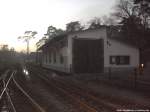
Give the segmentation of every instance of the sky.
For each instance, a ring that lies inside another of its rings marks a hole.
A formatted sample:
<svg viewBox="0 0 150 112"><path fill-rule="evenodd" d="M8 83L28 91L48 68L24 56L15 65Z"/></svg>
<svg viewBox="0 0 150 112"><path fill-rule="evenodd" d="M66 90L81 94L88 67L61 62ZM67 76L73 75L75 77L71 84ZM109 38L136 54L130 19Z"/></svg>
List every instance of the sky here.
<svg viewBox="0 0 150 112"><path fill-rule="evenodd" d="M35 44L38 40L42 38L42 36L46 33L47 29L48 26L52 25L58 28L66 29L65 28L66 24L72 21L80 21L83 23L95 17L100 17L104 15L109 15L113 10L113 6L115 5L116 1L117 0L0 0L0 44L8 44L9 48L14 47L16 51L25 51L26 49L26 43L22 41L24 40L19 40L17 39L18 37L23 35L25 31L29 31L29 30L38 32L39 33L35 36L36 38L31 40L30 43L30 50L33 51L36 49Z"/></svg>

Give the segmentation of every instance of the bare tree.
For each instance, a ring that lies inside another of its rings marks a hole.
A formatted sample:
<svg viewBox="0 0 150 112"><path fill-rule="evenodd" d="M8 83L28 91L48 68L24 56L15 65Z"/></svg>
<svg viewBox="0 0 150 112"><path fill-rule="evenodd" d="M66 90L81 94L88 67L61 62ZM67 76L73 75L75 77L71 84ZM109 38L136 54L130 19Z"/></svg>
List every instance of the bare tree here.
<svg viewBox="0 0 150 112"><path fill-rule="evenodd" d="M133 15L134 15L134 13L133 8L134 4L133 0L119 0L118 4L115 6L116 10L115 13L111 14L114 15L116 17L118 18L116 19L128 18Z"/></svg>
<svg viewBox="0 0 150 112"><path fill-rule="evenodd" d="M144 50L150 47L149 43L150 39L149 40L150 32L150 31L147 26L147 19L145 19L149 16L147 12L143 11L146 7L147 10L146 6L149 6L146 4L150 4L150 2L144 2L144 4L143 5L143 1L150 1L148 0L121 0L118 3L117 7L116 5L116 12L113 14L120 20L120 24L122 25L121 29L122 37L125 41L127 41L132 44L136 45L139 49L140 50L140 54L141 60L143 59L144 55L142 55L142 52L144 52Z"/></svg>
<svg viewBox="0 0 150 112"><path fill-rule="evenodd" d="M147 28L145 29L150 28L150 0L134 0L134 4L135 4L134 8L138 17L141 18L141 23L143 24L144 28Z"/></svg>

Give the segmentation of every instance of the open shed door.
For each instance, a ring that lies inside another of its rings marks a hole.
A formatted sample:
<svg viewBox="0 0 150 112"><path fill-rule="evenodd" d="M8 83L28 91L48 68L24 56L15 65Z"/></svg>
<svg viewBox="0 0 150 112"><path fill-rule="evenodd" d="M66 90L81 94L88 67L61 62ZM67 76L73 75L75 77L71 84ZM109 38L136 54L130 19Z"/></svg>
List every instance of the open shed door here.
<svg viewBox="0 0 150 112"><path fill-rule="evenodd" d="M91 39L82 39L76 38L74 39L73 40L73 50L72 48L73 56L73 72L76 73L102 73L104 69L104 43L103 39L99 39L95 40Z"/></svg>

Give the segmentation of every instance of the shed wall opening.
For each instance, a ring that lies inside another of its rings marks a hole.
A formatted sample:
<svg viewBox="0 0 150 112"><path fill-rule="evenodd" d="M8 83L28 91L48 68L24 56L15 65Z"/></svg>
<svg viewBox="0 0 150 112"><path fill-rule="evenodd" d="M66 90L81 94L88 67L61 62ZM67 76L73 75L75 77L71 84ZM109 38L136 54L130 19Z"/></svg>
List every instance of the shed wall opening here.
<svg viewBox="0 0 150 112"><path fill-rule="evenodd" d="M104 70L104 40L102 39L95 39L97 40L89 39L82 39L76 38L74 39L73 40L73 46L72 50L73 58L72 57L73 65L73 72L76 73L102 73Z"/></svg>

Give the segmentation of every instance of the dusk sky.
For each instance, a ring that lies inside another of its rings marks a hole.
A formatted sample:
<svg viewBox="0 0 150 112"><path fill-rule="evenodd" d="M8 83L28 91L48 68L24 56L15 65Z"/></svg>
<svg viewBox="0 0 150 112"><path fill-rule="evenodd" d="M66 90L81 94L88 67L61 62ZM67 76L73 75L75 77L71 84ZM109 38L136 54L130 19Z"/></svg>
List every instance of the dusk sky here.
<svg viewBox="0 0 150 112"><path fill-rule="evenodd" d="M35 50L35 43L46 33L47 29L48 26L52 25L58 28L60 28L65 29L66 23L68 23L72 21L80 21L84 23L91 19L95 17L100 17L104 15L108 15L113 11L113 7L115 4L116 0L0 0L0 44L8 44L10 48L11 47L14 47L16 51L26 50L26 43L19 40L16 38L24 34L24 32L28 30L36 31L39 33L36 35L36 39L32 40L30 45L31 51Z"/></svg>

